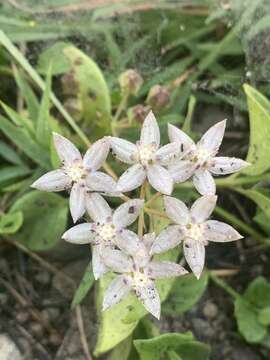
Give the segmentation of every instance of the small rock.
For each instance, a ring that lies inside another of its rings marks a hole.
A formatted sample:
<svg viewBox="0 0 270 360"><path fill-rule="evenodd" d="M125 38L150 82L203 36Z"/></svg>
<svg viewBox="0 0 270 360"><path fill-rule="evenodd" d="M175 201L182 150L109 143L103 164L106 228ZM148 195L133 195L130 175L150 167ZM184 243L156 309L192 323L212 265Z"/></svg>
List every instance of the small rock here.
<svg viewBox="0 0 270 360"><path fill-rule="evenodd" d="M194 328L194 330L197 336L198 337L202 339L207 339L212 338L215 334L215 329L211 327L209 323L206 321L200 318L194 318L196 319L192 319L192 324Z"/></svg>
<svg viewBox="0 0 270 360"><path fill-rule="evenodd" d="M203 313L206 318L212 319L216 317L218 313L218 309L216 305L213 303L209 301L207 301L203 308Z"/></svg>
<svg viewBox="0 0 270 360"><path fill-rule="evenodd" d="M2 306L6 304L8 300L8 295L4 293L0 293L0 305L2 305Z"/></svg>
<svg viewBox="0 0 270 360"><path fill-rule="evenodd" d="M53 307L51 308L47 308L43 310L42 311L42 315L43 319L49 322L52 322L59 317L60 313L60 310L57 308L53 308Z"/></svg>
<svg viewBox="0 0 270 360"><path fill-rule="evenodd" d="M5 334L0 334L0 348L1 360L23 360L22 355L19 350L15 343L11 340L9 336Z"/></svg>
<svg viewBox="0 0 270 360"><path fill-rule="evenodd" d="M50 276L49 272L48 272L44 270L40 272L35 276L35 280L37 280L40 284L44 285L48 285L50 281Z"/></svg>
<svg viewBox="0 0 270 360"><path fill-rule="evenodd" d="M16 320L20 323L22 324L28 321L29 319L29 312L21 310L22 311L18 311L16 315Z"/></svg>

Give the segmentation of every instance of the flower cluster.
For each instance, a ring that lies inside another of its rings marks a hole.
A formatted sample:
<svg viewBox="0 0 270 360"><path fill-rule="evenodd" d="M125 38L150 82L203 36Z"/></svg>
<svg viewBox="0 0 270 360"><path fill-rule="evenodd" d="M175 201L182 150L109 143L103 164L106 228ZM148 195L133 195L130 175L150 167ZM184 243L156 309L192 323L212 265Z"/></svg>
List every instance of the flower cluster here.
<svg viewBox="0 0 270 360"><path fill-rule="evenodd" d="M210 128L196 145L183 131L169 124L168 132L170 143L160 147L160 131L154 115L151 111L146 117L142 126L140 140L135 144L124 139L113 137L105 137L92 145L83 158L77 148L68 140L58 134L54 134L55 147L62 164L60 168L44 175L31 186L44 191L61 191L70 189L70 212L75 223L86 211L92 221L78 224L65 232L62 239L75 244L92 244L92 264L94 276L97 280L108 271L118 274L106 290L103 305L104 310L119 302L131 289L148 311L159 319L160 313L160 298L154 283L155 279L179 276L186 274L186 270L179 264L167 261L155 261L154 256L176 247L183 242L183 251L187 264L198 279L201 275L205 260L205 247L209 241L224 242L240 239L241 235L229 225L215 220L208 220L216 204L217 199L215 182L212 175L223 175L236 172L249 164L240 159L216 156L224 135L226 122L222 121ZM126 228L136 221L139 215L143 216L144 198L127 200L113 212L103 196L119 196L123 193L134 190L148 182L163 198L166 215L173 222L157 236L153 233L147 233L141 236ZM189 210L181 200L170 196L175 183L183 182L189 179L193 179L194 186L202 196L195 201ZM105 173L98 171L107 158L110 148L117 159L130 166L117 181Z"/></svg>

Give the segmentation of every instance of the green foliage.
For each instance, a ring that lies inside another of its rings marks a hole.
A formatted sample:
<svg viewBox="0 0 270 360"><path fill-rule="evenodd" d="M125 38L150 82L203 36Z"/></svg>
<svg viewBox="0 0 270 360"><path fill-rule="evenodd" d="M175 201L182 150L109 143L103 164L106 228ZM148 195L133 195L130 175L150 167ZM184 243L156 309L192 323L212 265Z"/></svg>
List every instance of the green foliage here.
<svg viewBox="0 0 270 360"><path fill-rule="evenodd" d="M177 278L174 283L169 299L163 304L162 311L166 314L173 315L182 313L192 308L199 300L203 294L207 287L208 283L208 276L205 272L202 277L198 281L193 274Z"/></svg>
<svg viewBox="0 0 270 360"><path fill-rule="evenodd" d="M1 214L0 217L0 234L5 234L3 235L9 234L13 234L17 232L21 226L23 222L23 213L20 211L18 211L13 213Z"/></svg>
<svg viewBox="0 0 270 360"><path fill-rule="evenodd" d="M19 233L14 236L14 239L26 245L29 249L37 251L44 250L51 248L57 244L60 241L61 237L65 230L67 221L68 209L67 200L57 194L51 193L47 193L36 191L32 191L19 198L13 205L10 211L13 212L21 211L23 213L24 221L23 225Z"/></svg>
<svg viewBox="0 0 270 360"><path fill-rule="evenodd" d="M176 333L170 333L158 336L151 339L134 340L134 344L140 356L140 360L155 360L160 359L161 355L165 353L173 351L175 353L170 353L170 359L193 360L207 360L209 357L209 347L206 345L195 340L191 333L180 334Z"/></svg>
<svg viewBox="0 0 270 360"><path fill-rule="evenodd" d="M259 175L265 172L270 167L269 160L270 136L270 104L266 97L256 90L249 85L245 84L244 89L247 96L249 112L250 122L250 142L247 160L253 165L243 170L243 173L250 175Z"/></svg>
<svg viewBox="0 0 270 360"><path fill-rule="evenodd" d="M38 59L38 64L37 69L41 74L45 75L48 73L49 65L50 63L51 65L51 74L54 75L59 75L67 72L71 70L71 65L68 59L64 56L63 55L63 50L71 44L69 44L65 42L56 42L54 45L48 48L40 54L39 58Z"/></svg>
<svg viewBox="0 0 270 360"><path fill-rule="evenodd" d="M250 343L263 343L264 340L269 334L267 326L269 325L270 321L269 311L270 307L270 283L266 281L263 277L259 277L250 284L242 297L239 296L235 301L235 314L237 321L239 331L246 341Z"/></svg>
<svg viewBox="0 0 270 360"><path fill-rule="evenodd" d="M73 308L77 305L81 303L93 285L95 280L93 274L91 264L91 262L87 267L84 274L82 279L75 293L73 298L71 307Z"/></svg>

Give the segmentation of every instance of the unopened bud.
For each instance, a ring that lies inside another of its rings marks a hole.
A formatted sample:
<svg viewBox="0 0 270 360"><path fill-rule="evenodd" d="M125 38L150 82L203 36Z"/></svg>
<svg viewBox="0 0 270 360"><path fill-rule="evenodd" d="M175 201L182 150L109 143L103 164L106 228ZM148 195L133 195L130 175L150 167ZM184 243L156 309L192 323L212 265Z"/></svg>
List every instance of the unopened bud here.
<svg viewBox="0 0 270 360"><path fill-rule="evenodd" d="M143 82L142 78L138 72L132 69L129 69L122 73L119 77L119 82L121 89L122 93L127 92L136 96L139 91Z"/></svg>
<svg viewBox="0 0 270 360"><path fill-rule="evenodd" d="M134 122L143 123L143 122L145 119L150 110L150 107L141 105L137 105L128 109L127 114L128 118L131 123Z"/></svg>
<svg viewBox="0 0 270 360"><path fill-rule="evenodd" d="M147 97L146 101L148 105L155 110L158 111L168 106L170 102L170 94L167 87L159 85L154 85L150 90Z"/></svg>

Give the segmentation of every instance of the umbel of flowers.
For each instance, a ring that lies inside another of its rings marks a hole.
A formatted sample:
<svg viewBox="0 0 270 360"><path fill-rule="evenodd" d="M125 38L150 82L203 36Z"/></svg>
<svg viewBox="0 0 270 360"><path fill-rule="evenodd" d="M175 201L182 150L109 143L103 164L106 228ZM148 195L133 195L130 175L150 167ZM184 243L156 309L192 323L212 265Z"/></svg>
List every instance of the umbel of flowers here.
<svg viewBox="0 0 270 360"><path fill-rule="evenodd" d="M73 244L92 244L92 264L94 276L97 280L109 270L117 274L106 291L103 303L104 311L119 302L129 291L133 291L148 311L156 317L160 318L160 298L154 283L156 279L186 275L186 270L179 264L167 261L156 261L154 256L183 244L183 254L192 272L199 279L205 263L205 247L209 241L218 242L226 242L241 239L241 235L229 225L209 218L214 209L217 199L213 175L223 175L237 172L249 164L239 158L216 157L224 135L226 122L222 121L211 127L197 144L182 131L174 126L168 125L169 144L160 147L160 131L154 115L151 111L146 117L142 126L140 138L135 144L121 138L113 137L105 137L94 143L83 157L75 146L67 139L54 132L54 143L59 157L62 163L60 168L49 172L37 180L31 187L44 191L70 191L70 210L74 223L87 212L91 221L77 224L63 234L63 239ZM139 215L143 219L143 209L145 205L144 191L140 192L140 198L130 199L122 195L143 186L149 183L158 193L153 196L162 196L167 217L171 220L171 224L157 236L153 233L142 233L142 221L138 221L138 234L127 228L136 221ZM195 187L202 196L195 201L190 209L179 199L170 196L173 190L174 184L186 181L192 178ZM116 158L130 167L116 181L110 176L99 170L106 159L110 149ZM113 211L103 196L119 196L126 201Z"/></svg>

